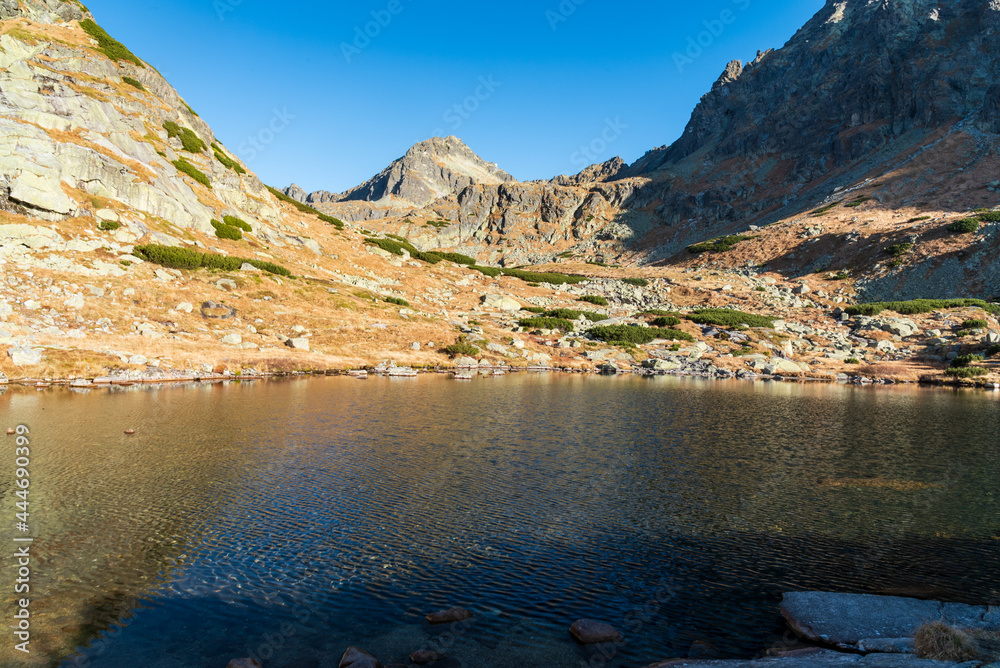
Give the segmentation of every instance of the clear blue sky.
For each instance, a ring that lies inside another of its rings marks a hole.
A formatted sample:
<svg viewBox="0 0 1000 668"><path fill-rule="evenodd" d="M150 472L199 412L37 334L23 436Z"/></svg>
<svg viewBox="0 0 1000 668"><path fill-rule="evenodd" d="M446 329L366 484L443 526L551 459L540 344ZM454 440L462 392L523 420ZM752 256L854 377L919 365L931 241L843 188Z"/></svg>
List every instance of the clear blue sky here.
<svg viewBox="0 0 1000 668"><path fill-rule="evenodd" d="M307 190L344 191L377 173L415 143L441 133L459 135L473 150L523 180L547 178L620 155L630 163L652 148L673 142L681 133L694 106L732 59L751 60L758 49L779 48L824 5L823 0L706 0L695 2L616 0L511 0L499 3L404 0L359 0L350 3L303 0L282 5L262 0L86 0L100 25L160 70L227 145L270 185L283 187L295 181ZM262 150L253 149L250 138L255 136ZM357 37L366 28L375 37Z"/></svg>

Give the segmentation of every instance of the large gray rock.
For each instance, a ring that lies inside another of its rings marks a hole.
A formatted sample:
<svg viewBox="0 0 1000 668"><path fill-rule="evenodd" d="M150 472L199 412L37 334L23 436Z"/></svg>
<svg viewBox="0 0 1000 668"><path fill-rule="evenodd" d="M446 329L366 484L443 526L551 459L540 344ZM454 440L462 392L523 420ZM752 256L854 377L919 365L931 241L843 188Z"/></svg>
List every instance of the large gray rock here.
<svg viewBox="0 0 1000 668"><path fill-rule="evenodd" d="M957 604L898 597L814 592L785 593L780 609L789 626L802 637L812 641L848 649L856 649L861 642L869 639L884 638L898 639L913 638L920 627L928 622L940 620L955 626L967 628L984 628L1000 625L1000 608Z"/></svg>
<svg viewBox="0 0 1000 668"><path fill-rule="evenodd" d="M41 351L26 347L15 347L9 349L7 352L8 357L10 357L13 364L17 366L32 366L40 364L43 358Z"/></svg>

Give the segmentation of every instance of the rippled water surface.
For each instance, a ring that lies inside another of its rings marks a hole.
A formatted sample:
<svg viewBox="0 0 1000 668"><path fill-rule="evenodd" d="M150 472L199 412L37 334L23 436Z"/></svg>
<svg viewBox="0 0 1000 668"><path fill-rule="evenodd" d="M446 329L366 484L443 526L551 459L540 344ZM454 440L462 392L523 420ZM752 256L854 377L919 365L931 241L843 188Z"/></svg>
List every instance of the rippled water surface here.
<svg viewBox="0 0 1000 668"><path fill-rule="evenodd" d="M8 640L0 648L0 664L223 668L232 657L255 655L269 668L334 667L348 645L360 645L390 664L421 648L445 648L449 666L638 666L699 650L730 657L749 656L782 640L783 626L777 607L781 591L807 589L896 593L976 602L1000 598L1000 394L658 379L521 375L459 383L443 377L363 381L341 378L80 392L10 389L0 397L3 427L23 422L32 428L32 655L14 655ZM575 645L566 629L580 616L606 620L624 631L627 641L605 660ZM455 605L476 611L475 624L445 631L424 625L423 614ZM14 522L13 441L7 437L2 509ZM10 619L13 598L5 595L3 614ZM7 559L3 577L13 582L12 562Z"/></svg>

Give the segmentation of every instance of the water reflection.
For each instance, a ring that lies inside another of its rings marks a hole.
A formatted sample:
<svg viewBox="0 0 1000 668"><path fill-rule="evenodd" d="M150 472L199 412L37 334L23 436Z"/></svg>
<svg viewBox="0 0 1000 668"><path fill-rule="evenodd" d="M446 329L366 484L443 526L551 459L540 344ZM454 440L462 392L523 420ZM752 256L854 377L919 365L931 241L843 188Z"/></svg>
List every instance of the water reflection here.
<svg viewBox="0 0 1000 668"><path fill-rule="evenodd" d="M752 654L782 630L773 605L784 588L813 588L936 595L963 601L996 598L998 511L997 396L979 393L716 382L671 378L591 378L532 374L460 383L436 377L392 381L339 379L102 389L81 393L12 389L0 399L0 415L33 426L32 507L38 557L32 658L58 661L80 647L89 666L215 666L270 646L267 667L321 665L349 644L367 644L388 664L430 640L421 618L425 611L464 603L482 614L449 652L471 666L574 665L587 656L569 640L565 628L578 616L595 616L623 626L637 608L649 611L611 665L638 665L687 653L693 643L710 642L723 656ZM295 630L275 648L274 630L284 624ZM15 512L10 487L3 489L3 512Z"/></svg>

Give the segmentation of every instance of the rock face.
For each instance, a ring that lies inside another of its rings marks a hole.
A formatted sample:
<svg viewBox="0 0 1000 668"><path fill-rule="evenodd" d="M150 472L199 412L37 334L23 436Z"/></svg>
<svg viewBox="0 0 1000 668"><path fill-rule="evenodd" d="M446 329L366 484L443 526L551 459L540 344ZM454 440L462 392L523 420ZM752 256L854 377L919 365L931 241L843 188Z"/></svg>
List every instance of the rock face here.
<svg viewBox="0 0 1000 668"><path fill-rule="evenodd" d="M149 234L167 237L151 218L179 227L211 232L210 220L230 213L259 224L262 234L283 222L276 202L260 181L217 141L209 126L191 111L177 92L152 68L138 59L113 61L97 48L97 43L76 22L94 18L79 3L60 0L25 0L0 2L0 18L18 27L0 36L0 210L49 221L95 216L121 224L131 240ZM177 137L169 137L164 125L172 123L194 139L185 148ZM210 188L177 169L181 159L207 178ZM66 24L54 38L54 24Z"/></svg>
<svg viewBox="0 0 1000 668"><path fill-rule="evenodd" d="M858 649L860 645L874 639L894 639L913 638L918 628L928 622L941 620L951 625L963 628L995 628L1000 626L1000 608L986 607L895 597L814 592L785 593L780 610L791 628L801 636L811 641L848 649Z"/></svg>

